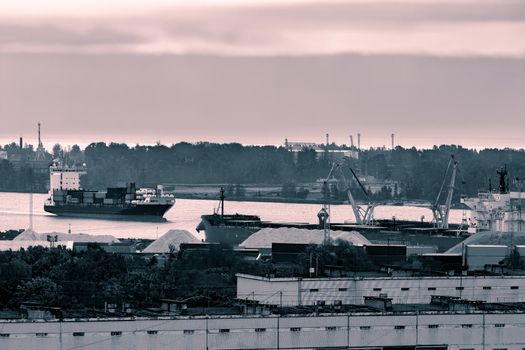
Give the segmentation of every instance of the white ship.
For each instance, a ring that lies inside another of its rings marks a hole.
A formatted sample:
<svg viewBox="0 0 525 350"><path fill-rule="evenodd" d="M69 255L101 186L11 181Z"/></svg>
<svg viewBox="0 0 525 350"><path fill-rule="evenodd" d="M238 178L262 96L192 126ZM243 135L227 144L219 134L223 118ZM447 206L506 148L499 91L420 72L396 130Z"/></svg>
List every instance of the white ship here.
<svg viewBox="0 0 525 350"><path fill-rule="evenodd" d="M521 183L517 178L516 180L518 191L510 191L509 186L506 167L497 171L499 178L499 186L496 192L489 188L489 191L479 193L478 197L468 198L464 198L461 200L470 210L470 227L469 231L473 233L480 231L511 232L521 232L525 230L525 216L522 212L523 205L525 197L522 191Z"/></svg>

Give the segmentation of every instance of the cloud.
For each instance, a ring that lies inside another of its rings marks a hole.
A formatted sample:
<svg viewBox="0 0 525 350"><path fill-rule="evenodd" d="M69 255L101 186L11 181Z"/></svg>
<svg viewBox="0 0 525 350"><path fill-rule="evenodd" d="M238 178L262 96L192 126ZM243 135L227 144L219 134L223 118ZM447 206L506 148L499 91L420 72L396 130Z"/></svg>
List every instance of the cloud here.
<svg viewBox="0 0 525 350"><path fill-rule="evenodd" d="M469 2L447 3L421 2L351 2L300 3L288 4L281 3L220 6L173 6L133 15L105 15L69 18L65 17L31 19L9 18L0 23L0 52L140 53L211 54L220 55L263 56L356 53L399 54L423 54L449 56L496 56L525 57L525 7L522 2L509 1L499 2Z"/></svg>
<svg viewBox="0 0 525 350"><path fill-rule="evenodd" d="M141 36L140 33L127 30L122 30L113 25L102 23L74 23L66 21L59 23L46 22L36 23L0 23L0 52L47 52L78 51L85 50L89 52L98 48L104 51L112 51L126 49L146 42L148 39Z"/></svg>

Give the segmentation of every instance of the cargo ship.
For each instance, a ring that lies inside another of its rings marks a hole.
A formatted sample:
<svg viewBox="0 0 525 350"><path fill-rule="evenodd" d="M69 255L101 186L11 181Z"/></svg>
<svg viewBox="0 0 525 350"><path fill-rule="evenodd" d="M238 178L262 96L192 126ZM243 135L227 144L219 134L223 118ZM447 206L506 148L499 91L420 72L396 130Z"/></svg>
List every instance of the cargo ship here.
<svg viewBox="0 0 525 350"><path fill-rule="evenodd" d="M461 225L451 224L448 229L437 228L430 222L413 221L396 219L392 220L386 219L382 220L374 220L374 225L364 225L345 223L329 223L330 230L349 231L357 231L371 241L375 243L395 243L411 245L427 245L436 246L439 252L445 251L467 238L468 234L461 229ZM213 214L201 215L201 221L195 229L199 232L204 231L206 242L216 242L235 246L241 243L254 233L264 228L280 228L285 227L305 229L321 229L325 226L322 218L318 215L319 223L281 222L262 221L258 215L234 214L224 214L224 207L225 195L221 188L219 205Z"/></svg>
<svg viewBox="0 0 525 350"><path fill-rule="evenodd" d="M49 197L44 205L44 211L60 216L89 217L100 218L141 220L152 221L158 221L163 220L164 214L176 203L172 195L164 195L160 185L156 189L148 188L137 188L133 182L121 186L108 188L104 191L84 190L80 185L80 176L87 173L85 166L79 167L73 167L63 166L55 162L50 168L50 184Z"/></svg>

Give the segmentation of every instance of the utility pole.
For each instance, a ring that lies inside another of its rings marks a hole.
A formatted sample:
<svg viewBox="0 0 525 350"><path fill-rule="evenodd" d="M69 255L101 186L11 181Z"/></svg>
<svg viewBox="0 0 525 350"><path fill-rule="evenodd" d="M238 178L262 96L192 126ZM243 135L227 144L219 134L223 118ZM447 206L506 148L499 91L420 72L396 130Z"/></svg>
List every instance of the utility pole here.
<svg viewBox="0 0 525 350"><path fill-rule="evenodd" d="M29 211L30 209L29 216L29 230L33 231L33 192L32 187L30 191L29 206Z"/></svg>
<svg viewBox="0 0 525 350"><path fill-rule="evenodd" d="M518 188L518 205L517 207L519 215L518 218L517 232L521 232L522 224L522 181L517 177L516 176L515 183L517 184Z"/></svg>
<svg viewBox="0 0 525 350"><path fill-rule="evenodd" d="M34 175L33 173L34 169L30 169L30 186L29 191L30 189L29 198L29 228L32 232L33 228L33 206L34 208L33 199L34 179Z"/></svg>

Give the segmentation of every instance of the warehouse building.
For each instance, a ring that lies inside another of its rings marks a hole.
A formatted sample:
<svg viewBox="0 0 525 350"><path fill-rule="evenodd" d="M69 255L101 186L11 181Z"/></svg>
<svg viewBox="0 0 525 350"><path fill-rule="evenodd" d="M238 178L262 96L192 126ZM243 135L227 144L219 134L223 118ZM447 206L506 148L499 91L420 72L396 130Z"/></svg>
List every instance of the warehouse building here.
<svg viewBox="0 0 525 350"><path fill-rule="evenodd" d="M396 304L429 303L433 295L439 295L464 298L489 302L525 302L525 276L444 276L422 277L365 277L361 276L334 278L307 278L293 277L279 278L237 274L237 298L259 301L260 303L287 306L313 305L320 301L329 304L339 303L346 304L362 304L365 296L388 296Z"/></svg>
<svg viewBox="0 0 525 350"><path fill-rule="evenodd" d="M339 313L319 313L313 312L298 314L299 309L267 316L255 315L237 315L147 318L130 317L120 319L116 318L51 320L38 322L15 320L0 320L0 348L5 350L16 349L71 349L75 348L90 349L157 349L169 346L175 349L295 349L427 349L476 350L495 349L522 350L525 339L525 306L521 304L489 304L449 298L438 298L429 305L393 306L389 309L359 308Z"/></svg>

